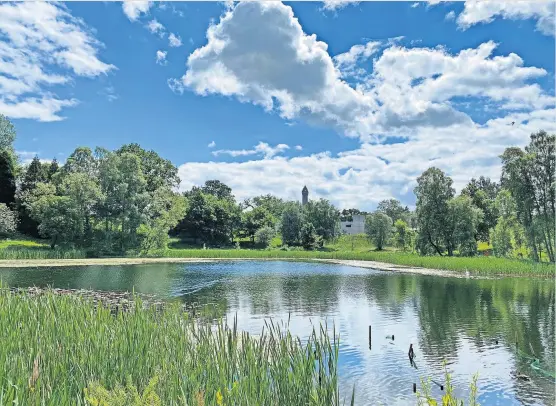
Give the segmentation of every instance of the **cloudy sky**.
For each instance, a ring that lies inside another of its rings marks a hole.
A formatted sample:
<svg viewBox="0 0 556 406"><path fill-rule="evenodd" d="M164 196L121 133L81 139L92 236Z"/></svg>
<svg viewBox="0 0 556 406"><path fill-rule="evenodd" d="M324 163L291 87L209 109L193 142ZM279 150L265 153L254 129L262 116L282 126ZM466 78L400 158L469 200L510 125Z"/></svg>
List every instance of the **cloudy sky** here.
<svg viewBox="0 0 556 406"><path fill-rule="evenodd" d="M389 2L348 3L335 0L327 3L231 2L122 2L60 3L28 2L0 3L0 112L12 118L18 131L16 148L24 162L34 156L62 161L78 146L116 148L124 143L137 142L147 149L154 149L179 167L182 190L210 179L219 179L232 187L237 198L269 193L297 200L305 183L313 197L326 197L342 208L373 209L381 199L394 197L411 206L416 177L430 166L438 166L451 176L458 191L472 176L500 177L499 154L508 146L525 146L530 133L542 129L555 132L554 47L555 2L546 1Z"/></svg>

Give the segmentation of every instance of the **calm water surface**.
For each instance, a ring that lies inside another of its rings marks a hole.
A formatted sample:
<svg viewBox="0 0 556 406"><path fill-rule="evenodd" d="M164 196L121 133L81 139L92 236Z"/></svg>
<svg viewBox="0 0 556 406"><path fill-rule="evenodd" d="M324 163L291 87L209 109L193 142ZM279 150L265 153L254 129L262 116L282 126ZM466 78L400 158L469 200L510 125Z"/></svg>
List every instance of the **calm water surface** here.
<svg viewBox="0 0 556 406"><path fill-rule="evenodd" d="M190 303L213 304L231 320L237 315L239 328L258 334L268 318L287 321L290 314L290 331L304 338L321 322L334 323L340 335L340 385L342 396L349 396L355 384L357 405L399 405L416 404L411 384L427 376L442 384L442 364L444 359L452 373L457 395L467 398L472 375L478 371L479 398L481 405L555 405L555 381L531 369L529 361L515 354L516 337L520 349L529 353L534 352L553 374L555 361L555 294L554 281L525 279L483 280L460 279L388 273L347 266L293 262L256 262L246 261L190 264L165 264L130 266L99 266L40 269L0 269L0 279L12 286L47 286L122 291L135 291L177 298ZM418 369L411 367L407 355L410 342L414 345ZM518 380L513 375L516 371L531 376L531 381ZM372 325L372 346L369 350L368 325ZM441 394L440 389L432 383L432 392L438 398ZM394 334L395 341L386 338Z"/></svg>

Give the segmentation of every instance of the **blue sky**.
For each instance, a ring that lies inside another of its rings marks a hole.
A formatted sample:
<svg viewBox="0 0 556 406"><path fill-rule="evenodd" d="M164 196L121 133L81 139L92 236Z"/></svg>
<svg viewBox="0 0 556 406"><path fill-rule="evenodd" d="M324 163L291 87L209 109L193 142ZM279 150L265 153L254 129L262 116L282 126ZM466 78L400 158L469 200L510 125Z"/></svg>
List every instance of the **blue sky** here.
<svg viewBox="0 0 556 406"><path fill-rule="evenodd" d="M313 197L326 197L341 207L374 208L379 200L393 196L412 206L414 181L425 168L435 165L450 173L458 190L473 176L499 177L499 155L506 146L526 144L530 133L542 129L554 132L554 2L338 2L247 3L201 2L132 2L4 3L0 5L0 112L12 118L18 134L15 146L24 162L36 154L42 159L64 160L78 145L113 147L135 141L167 158L179 167L182 190L210 179L219 179L230 185L239 199L267 192L298 200L302 186L307 183Z"/></svg>

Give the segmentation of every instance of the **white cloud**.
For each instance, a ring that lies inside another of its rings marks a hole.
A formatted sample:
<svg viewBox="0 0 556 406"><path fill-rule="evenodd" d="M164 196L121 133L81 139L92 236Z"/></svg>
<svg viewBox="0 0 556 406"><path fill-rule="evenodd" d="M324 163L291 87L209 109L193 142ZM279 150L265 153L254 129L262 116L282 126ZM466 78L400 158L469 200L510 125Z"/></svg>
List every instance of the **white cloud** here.
<svg viewBox="0 0 556 406"><path fill-rule="evenodd" d="M32 160L40 154L39 152L27 151L16 151L17 156L18 154L19 160L20 162L25 165L30 164ZM52 162L52 160L46 159L39 159L41 163L48 163Z"/></svg>
<svg viewBox="0 0 556 406"><path fill-rule="evenodd" d="M528 141L530 133L543 129L552 132L556 131L556 110L549 109L525 113L512 113L502 118L491 120L484 125L456 125L433 132L422 130L413 138L405 143L374 145L363 143L360 148L335 155L325 153L289 158L276 156L272 158L229 163L225 162L185 163L179 167L182 191L211 179L218 179L233 188L235 195L239 200L261 194L271 193L283 198L299 200L301 188L307 183L311 198L325 197L341 208L357 207L361 209L374 209L380 200L394 197L409 205L414 205L413 189L418 176L430 166L438 166L453 178L456 189L460 191L472 177L487 176L498 181L500 174L500 161L498 157L508 145L524 146Z"/></svg>
<svg viewBox="0 0 556 406"><path fill-rule="evenodd" d="M131 0L124 0L122 6L124 12L130 21L135 21L143 14L147 14L153 3L153 1Z"/></svg>
<svg viewBox="0 0 556 406"><path fill-rule="evenodd" d="M456 14L453 10L449 12L445 15L445 20L450 21L455 19L456 15Z"/></svg>
<svg viewBox="0 0 556 406"><path fill-rule="evenodd" d="M253 149L249 150L219 150L211 152L215 156L226 154L233 157L255 155L263 155L265 159L269 159L280 153L290 148L285 144L279 144L273 147L268 144L263 142L259 142Z"/></svg>
<svg viewBox="0 0 556 406"><path fill-rule="evenodd" d="M418 2L416 2L412 4L411 7L411 8L415 8L419 6L421 4Z"/></svg>
<svg viewBox="0 0 556 406"><path fill-rule="evenodd" d="M501 17L505 19L533 19L537 21L536 28L545 35L555 35L555 4L554 0L538 1L496 1L474 0L467 0L464 9L457 19L458 24L462 29L466 29L476 24L483 23L490 23L497 17Z"/></svg>
<svg viewBox="0 0 556 406"><path fill-rule="evenodd" d="M326 10L336 10L344 8L348 6L349 5L355 5L359 3L359 0L325 0L323 1L324 5L323 8Z"/></svg>
<svg viewBox="0 0 556 406"><path fill-rule="evenodd" d="M364 45L356 45L352 46L348 52L343 53L336 55L333 59L336 65L341 71L350 70L354 69L357 63L363 62L369 58L378 51L381 44L379 41L369 41Z"/></svg>
<svg viewBox="0 0 556 406"><path fill-rule="evenodd" d="M83 21L72 16L64 5L46 2L18 2L0 4L0 35L4 37L0 45L0 111L13 118L26 118L44 121L56 121L64 118L57 114L64 108L76 105L77 99L60 99L50 90L53 86L70 83L74 76L95 77L115 69L113 65L102 62L98 56L99 49L103 46L93 35ZM54 66L58 68L59 74L51 73Z"/></svg>
<svg viewBox="0 0 556 406"><path fill-rule="evenodd" d="M161 38L164 37L165 33L165 27L159 22L155 19L152 19L147 25L147 27L150 32L154 34L158 34Z"/></svg>
<svg viewBox="0 0 556 406"><path fill-rule="evenodd" d="M507 109L540 109L554 104L554 97L546 94L538 84L531 82L547 74L545 70L534 67L525 67L522 59L515 54L492 56L497 44L491 41L452 55L442 48L406 48L398 44L402 38L392 38L379 47L376 41L353 47L347 52L332 59L327 51L327 44L317 40L316 35L306 35L289 6L273 2L242 2L226 13L217 24L211 25L207 32L208 44L195 50L188 58L186 73L179 79L173 79L168 82L171 89L180 93L187 89L202 95L219 94L261 106L268 111L276 111L286 120L300 119L313 125L332 128L340 133L367 141L379 136L402 136L410 138L420 130L472 124L472 119L464 112L458 110L453 100L457 98L483 98L482 103L499 105ZM352 67L352 76L360 81L353 87L342 80L339 65ZM375 54L372 73L362 72L356 63Z"/></svg>
<svg viewBox="0 0 556 406"><path fill-rule="evenodd" d="M296 144L295 149L299 151L303 150L303 147L301 145L297 145Z"/></svg>
<svg viewBox="0 0 556 406"><path fill-rule="evenodd" d="M160 65L165 65L167 64L166 55L167 57L167 52L165 51L157 50L156 55L156 63Z"/></svg>
<svg viewBox="0 0 556 406"><path fill-rule="evenodd" d="M214 148L216 145L215 141L211 141L208 145L208 148Z"/></svg>
<svg viewBox="0 0 556 406"><path fill-rule="evenodd" d="M182 42L180 36L178 36L174 35L176 34L170 33L169 38L169 46L172 47L178 47L182 46Z"/></svg>

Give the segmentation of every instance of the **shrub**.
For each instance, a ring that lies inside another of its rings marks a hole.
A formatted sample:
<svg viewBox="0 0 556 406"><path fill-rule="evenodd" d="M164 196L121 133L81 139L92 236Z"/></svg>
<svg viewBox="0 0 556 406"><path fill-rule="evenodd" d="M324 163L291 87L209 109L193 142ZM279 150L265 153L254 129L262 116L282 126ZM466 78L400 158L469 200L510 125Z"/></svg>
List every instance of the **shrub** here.
<svg viewBox="0 0 556 406"><path fill-rule="evenodd" d="M263 227L256 231L255 236L255 242L265 248L267 248L270 244L275 235L275 230L271 227L265 226L267 227Z"/></svg>
<svg viewBox="0 0 556 406"><path fill-rule="evenodd" d="M3 203L0 203L0 236L8 236L15 232L17 225L17 218L16 213L9 209L7 205Z"/></svg>
<svg viewBox="0 0 556 406"><path fill-rule="evenodd" d="M154 390L159 378L155 375L149 382L142 395L139 393L135 385L132 384L131 376L128 376L126 386L117 385L113 390L107 390L97 382L91 383L88 388L84 388L86 403L92 406L162 406L161 400Z"/></svg>

